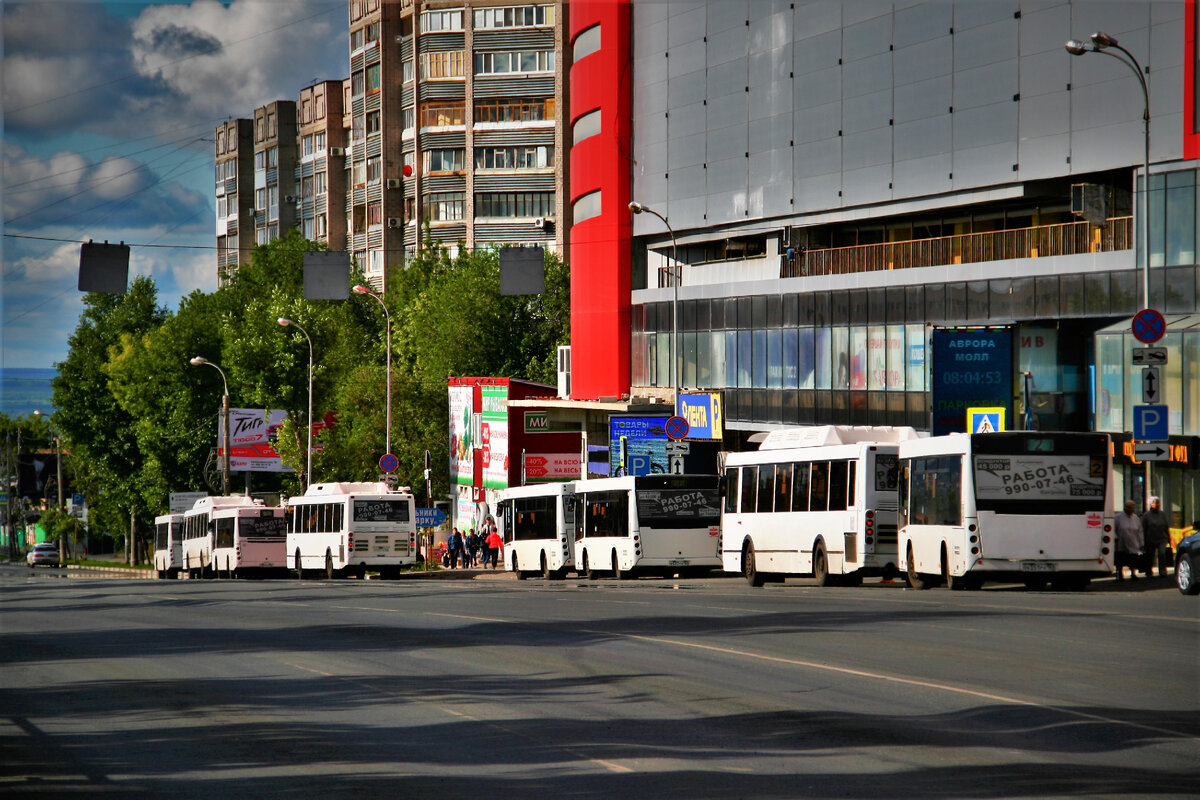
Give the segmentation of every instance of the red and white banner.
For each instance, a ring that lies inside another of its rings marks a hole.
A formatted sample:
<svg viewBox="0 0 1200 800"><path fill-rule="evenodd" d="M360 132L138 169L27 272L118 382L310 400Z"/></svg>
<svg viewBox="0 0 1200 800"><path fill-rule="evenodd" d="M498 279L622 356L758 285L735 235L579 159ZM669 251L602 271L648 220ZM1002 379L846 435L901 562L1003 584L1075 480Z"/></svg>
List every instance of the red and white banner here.
<svg viewBox="0 0 1200 800"><path fill-rule="evenodd" d="M525 454L525 483L554 482L576 480L581 478L581 460L579 452L565 454Z"/></svg>

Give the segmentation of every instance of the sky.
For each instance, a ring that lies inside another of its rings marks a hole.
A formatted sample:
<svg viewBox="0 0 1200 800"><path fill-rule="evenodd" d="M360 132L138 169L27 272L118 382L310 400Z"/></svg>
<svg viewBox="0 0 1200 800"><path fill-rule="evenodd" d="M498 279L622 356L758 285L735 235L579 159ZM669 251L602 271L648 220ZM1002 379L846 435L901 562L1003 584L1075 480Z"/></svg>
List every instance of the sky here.
<svg viewBox="0 0 1200 800"><path fill-rule="evenodd" d="M230 118L252 118L254 109L277 99L296 100L301 89L319 80L342 79L348 74L347 0L197 0L193 2L60 2L56 0L0 0L3 49L0 53L0 125L3 131L0 182L0 368L50 368L65 358L83 306L77 289L80 245L88 240L130 244L129 279L148 274L158 286L160 304L176 311L181 298L196 290L216 290L215 214L213 138L215 127Z"/></svg>

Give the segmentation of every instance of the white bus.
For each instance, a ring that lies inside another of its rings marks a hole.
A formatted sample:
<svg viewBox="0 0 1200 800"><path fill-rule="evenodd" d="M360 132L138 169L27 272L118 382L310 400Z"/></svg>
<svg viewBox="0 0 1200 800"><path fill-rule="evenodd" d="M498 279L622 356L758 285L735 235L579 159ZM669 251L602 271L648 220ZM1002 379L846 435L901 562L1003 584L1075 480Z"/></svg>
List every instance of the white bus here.
<svg viewBox="0 0 1200 800"><path fill-rule="evenodd" d="M768 581L783 581L787 575L812 575L820 586L836 584L858 585L866 575L889 577L899 574L897 550L898 469L898 442L917 438L916 430L906 427L822 426L791 429L769 432L758 450L728 454L725 465L721 544L722 569L744 575L751 586L761 586Z"/></svg>
<svg viewBox="0 0 1200 800"><path fill-rule="evenodd" d="M154 565L158 578L177 578L182 568L183 560L183 550L182 552L184 514L168 514L155 517L155 544Z"/></svg>
<svg viewBox="0 0 1200 800"><path fill-rule="evenodd" d="M284 571L286 522L283 508L265 506L261 500L239 495L201 498L184 516L183 567L191 578L200 578L244 576L248 573L264 574Z"/></svg>
<svg viewBox="0 0 1200 800"><path fill-rule="evenodd" d="M501 492L497 505L497 520L504 543L505 569L514 572L520 580L532 574L538 574L547 579L562 579L574 566L572 545L575 528L575 508L574 483L568 482L512 487Z"/></svg>
<svg viewBox="0 0 1200 800"><path fill-rule="evenodd" d="M418 551L415 501L407 486L393 491L387 484L379 482L339 482L312 484L304 495L290 498L288 502L287 565L302 579L305 570L319 570L324 577L331 578L336 574L364 579L368 568L377 569L381 578L397 578L402 567L416 563Z"/></svg>
<svg viewBox="0 0 1200 800"><path fill-rule="evenodd" d="M1023 582L1030 588L1042 588L1049 582L1059 589L1083 589L1093 577L1112 573L1114 552L1110 442L1107 434L1022 431L978 434L954 434L901 443L901 527L899 533L900 562L912 587L922 589L941 581L951 588L977 588L986 580L1008 579Z"/></svg>
<svg viewBox="0 0 1200 800"><path fill-rule="evenodd" d="M653 573L665 576L706 572L720 567L718 544L720 510L719 477L715 475L650 475L583 480L576 482L575 543L574 557L577 572L591 580L607 572L619 579L634 577L639 573Z"/></svg>

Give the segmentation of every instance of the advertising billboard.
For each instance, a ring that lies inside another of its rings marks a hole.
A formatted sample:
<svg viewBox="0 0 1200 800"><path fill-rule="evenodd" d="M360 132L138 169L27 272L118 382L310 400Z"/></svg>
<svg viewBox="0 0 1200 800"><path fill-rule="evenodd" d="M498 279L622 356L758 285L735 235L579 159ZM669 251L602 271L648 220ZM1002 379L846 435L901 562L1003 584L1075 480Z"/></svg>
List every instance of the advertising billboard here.
<svg viewBox="0 0 1200 800"><path fill-rule="evenodd" d="M461 386L452 385L448 388L449 394L450 473L452 483L469 486L473 484L473 449L475 445L472 438L472 405L473 387L469 385Z"/></svg>
<svg viewBox="0 0 1200 800"><path fill-rule="evenodd" d="M931 373L932 433L937 435L967 431L967 409L973 407L1000 407L1006 409L1010 419L1013 388L1012 329L955 328L934 330L932 340L933 369Z"/></svg>
<svg viewBox="0 0 1200 800"><path fill-rule="evenodd" d="M668 416L643 417L613 415L610 419L610 474L615 476L622 475L640 475L656 473L668 473L670 464L666 450L668 439L665 428Z"/></svg>
<svg viewBox="0 0 1200 800"><path fill-rule="evenodd" d="M293 467L282 463L279 454L274 447L278 432L287 416L287 411L272 409L255 409L235 408L230 410L230 471L257 472L286 472L295 471ZM222 415L218 414L218 457L223 459L224 422ZM331 424L331 416L313 423L314 437ZM321 448L314 442L314 452L319 452Z"/></svg>
<svg viewBox="0 0 1200 800"><path fill-rule="evenodd" d="M479 446L481 450L483 481L484 488L502 489L508 487L509 453L508 385L481 385L481 442Z"/></svg>

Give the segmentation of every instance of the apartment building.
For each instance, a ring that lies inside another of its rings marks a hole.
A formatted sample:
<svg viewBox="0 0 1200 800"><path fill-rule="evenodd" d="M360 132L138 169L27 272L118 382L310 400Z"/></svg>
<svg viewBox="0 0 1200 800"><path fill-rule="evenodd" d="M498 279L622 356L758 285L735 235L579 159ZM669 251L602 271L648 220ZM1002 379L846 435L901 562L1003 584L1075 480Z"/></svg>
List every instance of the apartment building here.
<svg viewBox="0 0 1200 800"><path fill-rule="evenodd" d="M254 223L253 122L248 119L232 119L216 127L214 136L217 258L218 285L223 284L237 267L246 260L254 241Z"/></svg>
<svg viewBox="0 0 1200 800"><path fill-rule="evenodd" d="M711 396L723 415L726 449L744 449L752 433L789 424L905 424L933 432L963 429L965 406L1004 406L1010 427L1108 431L1114 435L1122 492L1140 499L1142 469L1129 456L1131 405L1140 401L1140 368L1130 364L1132 315L1147 304L1168 317L1170 439L1178 458L1156 470L1152 489L1192 518L1200 501L1200 302L1197 297L1197 178L1200 137L1195 90L1196 3L921 2L908 4L715 0L664 2L573 3L570 19L572 156L572 397L577 400L671 398L676 391ZM628 182L593 166L601 154L622 160ZM1149 212L1149 272L1143 272L1138 220ZM629 257L612 257L605 246L629 226ZM1105 31L1141 63L1123 66L1115 44L1088 36ZM589 287L629 285L595 307ZM1144 136L1142 78L1148 90L1149 140ZM1072 37L1085 40L1075 55L1063 47ZM1150 196L1142 189L1148 145ZM614 370L613 349L630 353Z"/></svg>
<svg viewBox="0 0 1200 800"><path fill-rule="evenodd" d="M322 81L302 89L297 102L297 154L294 177L298 192L294 199L298 228L305 238L326 243L329 250L341 251L346 249L346 217L342 210L346 187L345 153L347 136L343 116L344 81Z"/></svg>
<svg viewBox="0 0 1200 800"><path fill-rule="evenodd" d="M427 238L452 250L509 245L539 245L562 253L567 228L563 204L566 170L562 164L563 126L558 113L564 94L562 40L565 4L517 4L350 0L350 76L346 112L350 134L346 150L347 185L345 206L347 246L373 284L384 286L387 268L398 266Z"/></svg>

